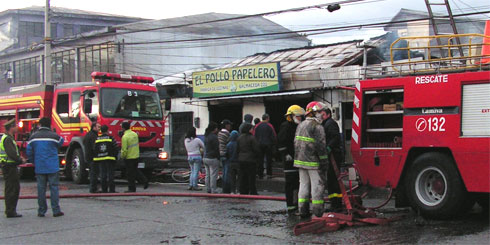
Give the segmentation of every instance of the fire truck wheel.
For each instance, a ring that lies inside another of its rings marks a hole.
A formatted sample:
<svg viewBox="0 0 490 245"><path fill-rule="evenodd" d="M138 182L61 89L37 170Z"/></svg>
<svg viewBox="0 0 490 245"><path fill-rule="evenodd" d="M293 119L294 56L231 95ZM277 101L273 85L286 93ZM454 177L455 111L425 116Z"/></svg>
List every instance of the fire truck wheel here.
<svg viewBox="0 0 490 245"><path fill-rule="evenodd" d="M88 177L88 173L87 173L85 164L83 158L83 154L82 149L78 148L74 150L71 158L70 169L72 180L77 184L82 184L87 183Z"/></svg>
<svg viewBox="0 0 490 245"><path fill-rule="evenodd" d="M423 154L416 158L413 164L410 168L406 181L407 181L408 195L411 205L414 209L419 211L421 215L428 218L441 219L452 218L464 214L468 209L469 205L471 205L469 196L456 168L453 160L445 154L434 152Z"/></svg>

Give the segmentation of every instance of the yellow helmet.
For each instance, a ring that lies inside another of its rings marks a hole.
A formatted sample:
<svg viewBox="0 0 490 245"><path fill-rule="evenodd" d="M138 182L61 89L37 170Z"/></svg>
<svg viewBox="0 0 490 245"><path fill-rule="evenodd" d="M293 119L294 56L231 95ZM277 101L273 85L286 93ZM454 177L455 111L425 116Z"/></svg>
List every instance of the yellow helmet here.
<svg viewBox="0 0 490 245"><path fill-rule="evenodd" d="M296 116L301 116L305 115L305 110L301 107L297 105L293 105L288 108L286 113L285 116L291 115Z"/></svg>

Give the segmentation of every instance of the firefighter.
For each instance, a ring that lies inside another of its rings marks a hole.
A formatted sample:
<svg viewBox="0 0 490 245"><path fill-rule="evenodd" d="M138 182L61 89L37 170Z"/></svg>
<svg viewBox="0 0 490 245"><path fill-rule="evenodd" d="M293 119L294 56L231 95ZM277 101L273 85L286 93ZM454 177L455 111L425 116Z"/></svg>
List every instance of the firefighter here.
<svg viewBox="0 0 490 245"><path fill-rule="evenodd" d="M17 203L19 198L20 188L20 184L18 170L17 165L21 164L26 162L25 159L20 157L19 150L17 145L13 137L17 131L14 118L4 124L5 130L6 131L1 138L0 145L0 163L2 170L4 178L5 184L4 194L5 198L5 213L7 218L13 218L22 217L22 215L16 212Z"/></svg>
<svg viewBox="0 0 490 245"><path fill-rule="evenodd" d="M309 216L309 203L310 195L313 206L313 213L318 217L322 217L324 210L324 199L323 195L326 183L325 179L328 166L328 158L326 145L325 134L321 123L323 122L321 111L325 110L326 106L322 102L313 101L308 104L306 110L306 119L297 127L294 143L295 151L294 166L299 169L300 184L298 198L298 203L300 214L303 218Z"/></svg>
<svg viewBox="0 0 490 245"><path fill-rule="evenodd" d="M341 140L340 136L340 132L338 124L332 118L332 111L328 108L321 112L324 120L323 125L325 133L326 143L328 155L333 157L335 161L337 168L340 169L340 165L343 159L341 150L340 145ZM329 211L333 212L337 212L342 209L342 197L339 185L336 174L333 168L332 161L328 168L327 179L328 192L328 196L331 201L331 205Z"/></svg>
<svg viewBox="0 0 490 245"><path fill-rule="evenodd" d="M100 174L102 193L107 193L109 188L109 193L115 193L114 174L114 168L116 157L118 153L117 144L114 138L108 134L108 125L101 125L101 135L96 138L93 151L94 155L93 161L96 162L100 169Z"/></svg>
<svg viewBox="0 0 490 245"><path fill-rule="evenodd" d="M295 151L294 146L295 133L298 125L302 121L306 111L301 107L297 105L292 105L287 110L286 115L285 113L286 120L281 124L278 136L278 149L283 162L285 178L285 189L287 209L289 213L294 213L298 209L297 200L297 195L299 187L299 174L298 169L294 167L294 155Z"/></svg>
<svg viewBox="0 0 490 245"><path fill-rule="evenodd" d="M99 131L100 129L100 124L96 122L92 122L91 126L91 130L84 136L83 143L86 150L85 153L85 159L88 164L89 168L90 187L89 188L90 193L98 193L98 186L97 188L98 183L99 167L97 163L93 161L94 156L93 147Z"/></svg>

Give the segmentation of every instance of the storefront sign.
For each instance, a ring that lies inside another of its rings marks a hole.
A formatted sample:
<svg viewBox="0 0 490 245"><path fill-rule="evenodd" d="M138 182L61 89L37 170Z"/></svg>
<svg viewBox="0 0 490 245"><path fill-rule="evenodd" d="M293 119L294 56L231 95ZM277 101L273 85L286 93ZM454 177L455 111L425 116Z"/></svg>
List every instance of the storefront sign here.
<svg viewBox="0 0 490 245"><path fill-rule="evenodd" d="M279 63L267 63L248 66L236 67L198 72L194 72L192 75L193 79L193 97L208 97L225 96L243 94L252 94L256 93L277 91L279 90L280 74L280 67Z"/></svg>

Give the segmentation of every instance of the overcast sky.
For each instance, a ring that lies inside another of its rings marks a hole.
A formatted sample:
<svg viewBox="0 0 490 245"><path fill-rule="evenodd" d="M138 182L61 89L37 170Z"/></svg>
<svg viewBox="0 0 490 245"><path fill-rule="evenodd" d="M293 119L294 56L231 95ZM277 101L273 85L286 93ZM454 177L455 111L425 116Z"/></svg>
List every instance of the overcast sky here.
<svg viewBox="0 0 490 245"><path fill-rule="evenodd" d="M317 0L247 0L243 1L219 0L180 0L176 1L164 0L138 0L134 1L112 0L51 0L51 5L53 6L77 9L153 19L160 19L212 12L240 14L252 14L312 5L333 2L332 0L323 1ZM290 29L297 30L361 23L370 23L389 20L402 8L426 11L424 0L367 0L366 3L345 5L338 11L331 13L323 9L282 14L266 17ZM373 36L383 34L383 30L377 29L343 32L309 37L317 44L357 39L363 39ZM490 0L449 0L454 13L482 11L490 9ZM44 6L46 0L20 0L14 1L2 0L0 11L33 6ZM475 17L481 19L490 19L489 15Z"/></svg>

